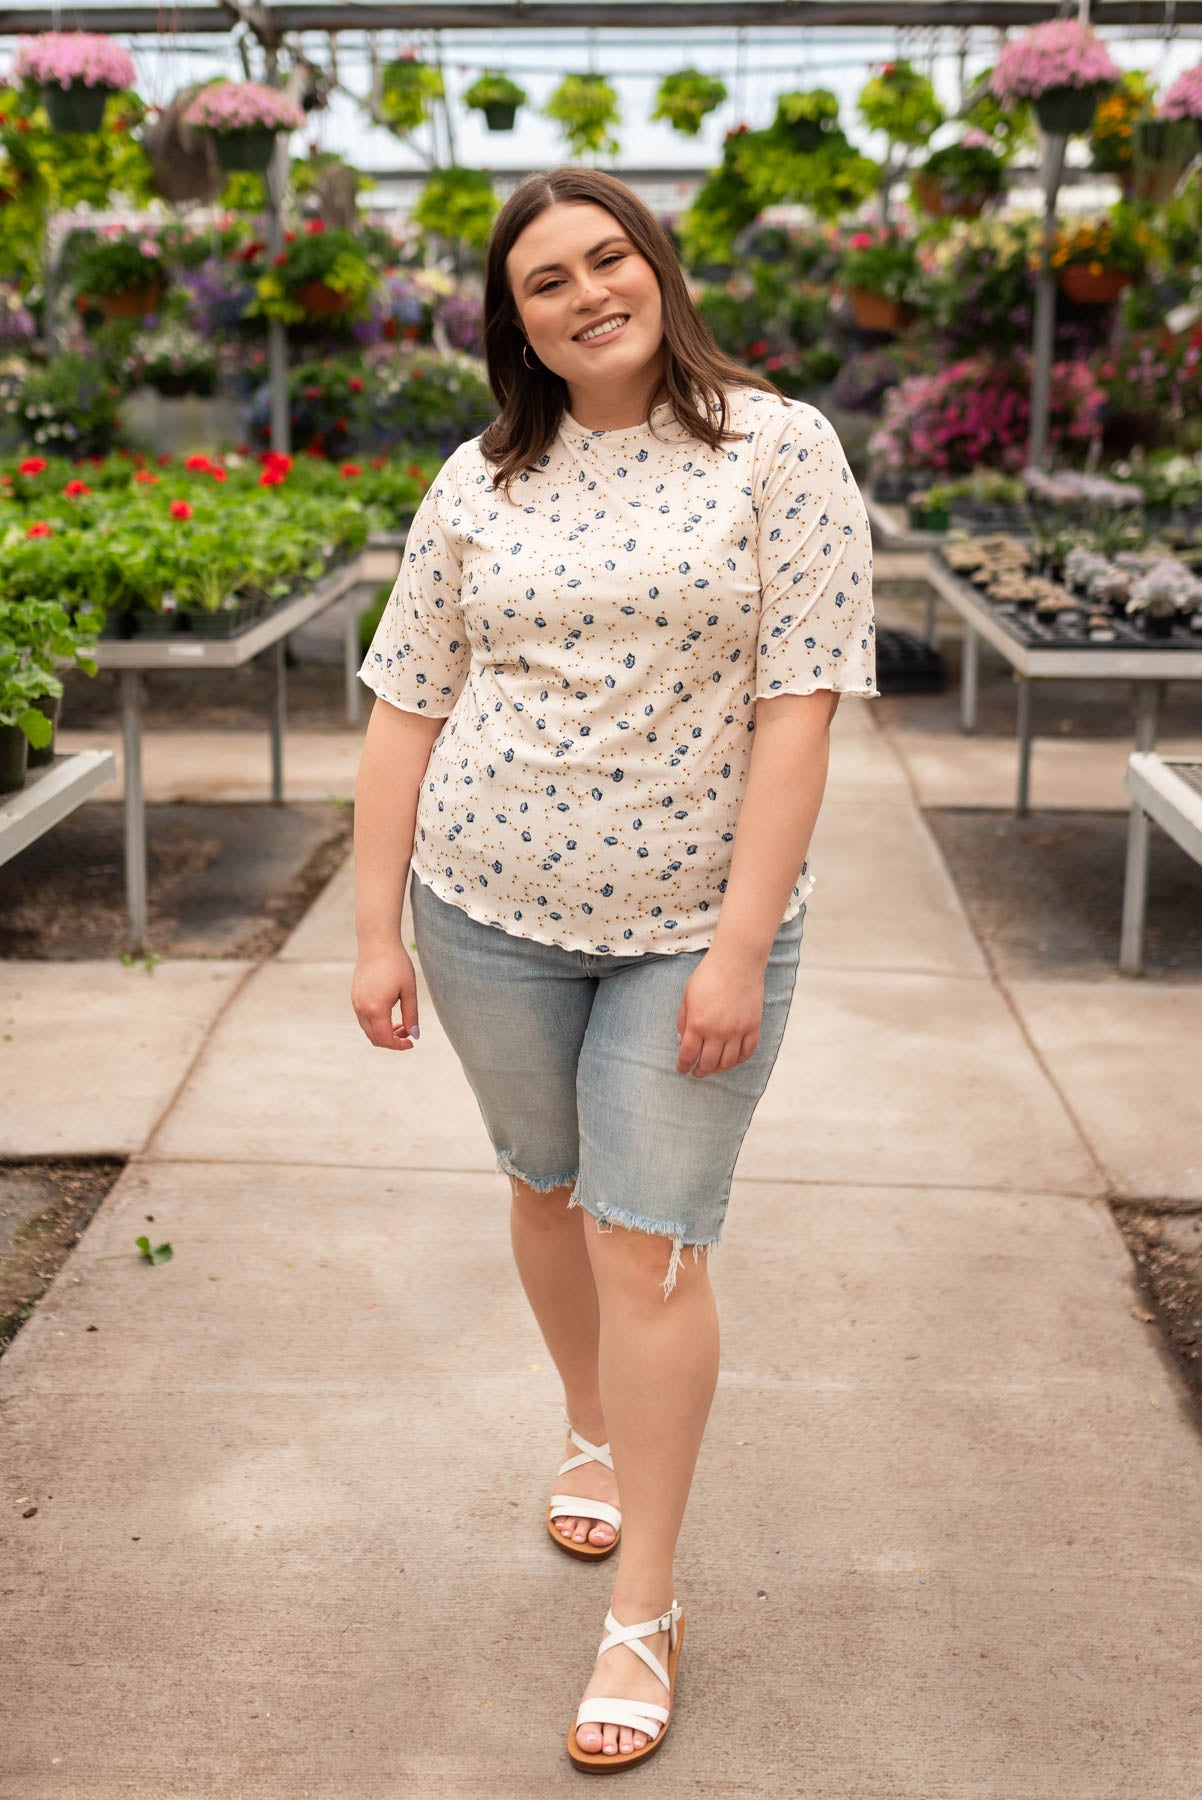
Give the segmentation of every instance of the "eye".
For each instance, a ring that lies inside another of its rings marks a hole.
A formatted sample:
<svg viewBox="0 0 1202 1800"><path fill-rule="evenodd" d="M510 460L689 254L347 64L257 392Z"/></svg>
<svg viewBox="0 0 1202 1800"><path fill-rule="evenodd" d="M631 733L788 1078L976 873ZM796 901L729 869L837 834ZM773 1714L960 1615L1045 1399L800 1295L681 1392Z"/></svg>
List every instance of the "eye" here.
<svg viewBox="0 0 1202 1800"><path fill-rule="evenodd" d="M597 267L603 267L608 263L621 260L625 257L626 252L612 252L599 259ZM537 295L551 291L555 286L562 285L557 279L552 279L543 284L536 290Z"/></svg>

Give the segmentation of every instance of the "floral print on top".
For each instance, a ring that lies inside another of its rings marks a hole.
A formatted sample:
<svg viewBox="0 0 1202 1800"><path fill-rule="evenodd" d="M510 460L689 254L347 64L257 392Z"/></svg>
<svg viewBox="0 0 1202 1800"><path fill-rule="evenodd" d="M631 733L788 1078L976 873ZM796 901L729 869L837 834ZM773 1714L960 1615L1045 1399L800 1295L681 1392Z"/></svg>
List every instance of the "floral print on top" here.
<svg viewBox="0 0 1202 1800"><path fill-rule="evenodd" d="M511 501L494 489L476 438L457 448L421 500L407 537L401 571L359 674L370 690L399 708L449 719L434 744L420 793L411 867L438 897L507 932L599 956L701 951L714 939L754 737L756 699L827 689L877 698L870 531L862 499L833 426L811 405L748 387L730 392L728 425L740 438L713 451L688 433L666 401L641 426L589 431L568 414L538 466L515 479ZM795 917L815 882L807 861L781 921Z"/></svg>

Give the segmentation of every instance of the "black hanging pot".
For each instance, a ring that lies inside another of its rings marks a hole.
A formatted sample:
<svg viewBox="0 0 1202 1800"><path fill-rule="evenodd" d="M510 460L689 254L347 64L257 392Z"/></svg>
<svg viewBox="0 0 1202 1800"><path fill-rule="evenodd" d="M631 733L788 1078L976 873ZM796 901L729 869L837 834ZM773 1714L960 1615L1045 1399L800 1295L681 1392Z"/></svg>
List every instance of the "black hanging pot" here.
<svg viewBox="0 0 1202 1800"><path fill-rule="evenodd" d="M214 146L220 168L227 173L265 173L270 166L276 142L276 131L264 126L254 126L238 130L213 133Z"/></svg>
<svg viewBox="0 0 1202 1800"><path fill-rule="evenodd" d="M483 110L487 128L491 132L507 132L514 129L517 108L513 103L493 102L484 105Z"/></svg>
<svg viewBox="0 0 1202 1800"><path fill-rule="evenodd" d="M1087 132L1092 124L1100 96L1104 89L1097 84L1085 87L1065 86L1051 88L1032 100L1040 127L1048 135L1069 135Z"/></svg>
<svg viewBox="0 0 1202 1800"><path fill-rule="evenodd" d="M62 87L56 84L45 84L41 90L41 97L54 131L65 134L91 133L100 130L110 90L107 86L87 86L74 82L70 87Z"/></svg>

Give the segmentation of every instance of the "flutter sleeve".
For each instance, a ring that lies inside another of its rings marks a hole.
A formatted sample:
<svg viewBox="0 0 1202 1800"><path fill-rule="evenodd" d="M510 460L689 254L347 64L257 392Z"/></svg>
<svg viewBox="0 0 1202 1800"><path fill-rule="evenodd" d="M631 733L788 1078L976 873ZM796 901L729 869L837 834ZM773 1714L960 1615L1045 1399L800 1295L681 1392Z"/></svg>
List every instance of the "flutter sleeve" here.
<svg viewBox="0 0 1202 1800"><path fill-rule="evenodd" d="M444 465L419 502L406 538L401 569L358 674L369 690L400 709L444 717L450 714L466 680L470 662L470 645L461 604L462 564L462 504L454 466L463 446Z"/></svg>
<svg viewBox="0 0 1202 1800"><path fill-rule="evenodd" d="M877 698L870 528L864 503L835 430L821 412L804 402L790 406L783 420L767 425L757 456L754 480L761 603L756 672L756 699L829 690Z"/></svg>

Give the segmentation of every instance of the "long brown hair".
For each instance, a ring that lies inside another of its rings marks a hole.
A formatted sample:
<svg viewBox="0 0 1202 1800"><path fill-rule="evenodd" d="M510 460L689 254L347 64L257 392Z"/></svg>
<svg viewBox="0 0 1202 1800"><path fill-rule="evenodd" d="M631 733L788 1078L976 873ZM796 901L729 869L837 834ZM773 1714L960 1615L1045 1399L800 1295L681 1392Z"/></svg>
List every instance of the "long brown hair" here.
<svg viewBox="0 0 1202 1800"><path fill-rule="evenodd" d="M662 301L664 372L648 408L669 399L681 424L712 448L738 440L740 434L727 430L727 389L746 385L773 393L782 391L723 353L692 301L671 239L649 208L631 189L609 173L565 164L526 178L504 204L493 226L488 245L483 316L483 338L488 380L500 412L480 436L479 449L494 469L493 487L506 490L520 472L534 467L555 436L569 397L564 379L540 363L532 370L521 355L525 342L505 267L510 250L526 226L557 202L595 203L610 213L656 273Z"/></svg>

